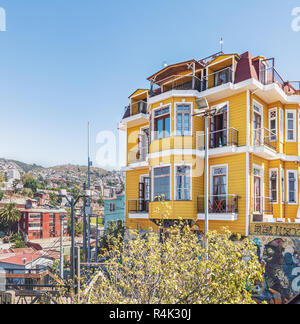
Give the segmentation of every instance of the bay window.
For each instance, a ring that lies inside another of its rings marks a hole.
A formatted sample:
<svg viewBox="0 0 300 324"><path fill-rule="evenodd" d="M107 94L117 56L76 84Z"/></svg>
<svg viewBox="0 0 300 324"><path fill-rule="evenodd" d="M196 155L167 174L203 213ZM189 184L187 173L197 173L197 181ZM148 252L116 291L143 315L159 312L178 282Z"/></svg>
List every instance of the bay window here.
<svg viewBox="0 0 300 324"><path fill-rule="evenodd" d="M170 167L162 167L160 168L156 168L155 167L153 176L154 178L154 201L165 200L170 200Z"/></svg>
<svg viewBox="0 0 300 324"><path fill-rule="evenodd" d="M183 136L192 135L191 132L191 106L188 104L185 104L181 105L177 105L176 114L176 135L179 136Z"/></svg>
<svg viewBox="0 0 300 324"><path fill-rule="evenodd" d="M170 128L170 107L167 107L154 111L154 138L156 139L160 139L165 138L170 136L171 129Z"/></svg>
<svg viewBox="0 0 300 324"><path fill-rule="evenodd" d="M181 200L186 201L191 200L191 187L190 189L191 181L191 168L188 166L177 166L176 169L176 200Z"/></svg>

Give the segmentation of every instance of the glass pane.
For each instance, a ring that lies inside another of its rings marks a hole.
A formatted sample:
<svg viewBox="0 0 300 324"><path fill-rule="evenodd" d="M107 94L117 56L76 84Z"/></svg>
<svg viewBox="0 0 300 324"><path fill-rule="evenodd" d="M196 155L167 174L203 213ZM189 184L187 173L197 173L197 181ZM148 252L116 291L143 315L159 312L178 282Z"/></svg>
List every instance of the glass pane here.
<svg viewBox="0 0 300 324"><path fill-rule="evenodd" d="M163 120L161 119L157 121L157 134L158 132L157 137L159 139L163 138Z"/></svg>
<svg viewBox="0 0 300 324"><path fill-rule="evenodd" d="M180 135L182 134L182 114L178 114L177 117L177 134Z"/></svg>
<svg viewBox="0 0 300 324"><path fill-rule="evenodd" d="M165 118L165 137L169 137L170 135L170 117L166 117L168 118Z"/></svg>
<svg viewBox="0 0 300 324"><path fill-rule="evenodd" d="M190 116L189 114L185 114L184 117L184 131L185 135L189 134L190 130Z"/></svg>

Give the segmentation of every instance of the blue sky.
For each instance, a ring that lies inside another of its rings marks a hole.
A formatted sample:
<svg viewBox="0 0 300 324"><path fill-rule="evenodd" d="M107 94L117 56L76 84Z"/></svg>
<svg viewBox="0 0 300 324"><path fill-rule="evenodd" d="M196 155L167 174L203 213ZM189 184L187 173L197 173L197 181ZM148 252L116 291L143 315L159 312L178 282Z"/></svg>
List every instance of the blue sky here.
<svg viewBox="0 0 300 324"><path fill-rule="evenodd" d="M256 0L205 1L195 0L112 0L108 1L96 0L0 0L0 6L6 10L8 31L0 33L0 156L48 166L65 163L86 164L86 136L87 121L91 121L91 147L93 160L99 147L96 143L97 132L110 129L115 132L130 94L137 88L148 87L147 77L161 68L164 61L170 64L193 58L199 59L219 51L219 39L224 38L224 51L242 53L248 50L255 55L263 55L276 58L277 68L287 80L300 80L300 32L294 32L291 27L293 8L300 7L300 1Z"/></svg>

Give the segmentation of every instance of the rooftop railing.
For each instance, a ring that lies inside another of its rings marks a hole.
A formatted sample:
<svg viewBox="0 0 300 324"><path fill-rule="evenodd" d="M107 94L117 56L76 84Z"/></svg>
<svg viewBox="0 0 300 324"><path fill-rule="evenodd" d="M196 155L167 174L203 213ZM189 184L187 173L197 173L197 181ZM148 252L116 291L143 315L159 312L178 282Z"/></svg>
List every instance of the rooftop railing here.
<svg viewBox="0 0 300 324"><path fill-rule="evenodd" d="M231 129L225 129L209 133L209 148L212 149L239 145L239 131L233 128L229 128ZM205 150L205 134L201 134L197 139L197 146L198 150L203 151Z"/></svg>
<svg viewBox="0 0 300 324"><path fill-rule="evenodd" d="M202 87L201 91L202 91L216 87L229 83L232 83L234 79L234 72L232 68L228 67L223 69L210 74L209 74L203 78L202 83Z"/></svg>
<svg viewBox="0 0 300 324"><path fill-rule="evenodd" d="M231 195L221 194L219 195L210 195L209 198L209 213L218 214L227 214L232 213L237 214L239 211L239 201L240 197L237 195ZM198 196L197 201L197 205L198 213L200 214L204 214L205 212L205 196Z"/></svg>

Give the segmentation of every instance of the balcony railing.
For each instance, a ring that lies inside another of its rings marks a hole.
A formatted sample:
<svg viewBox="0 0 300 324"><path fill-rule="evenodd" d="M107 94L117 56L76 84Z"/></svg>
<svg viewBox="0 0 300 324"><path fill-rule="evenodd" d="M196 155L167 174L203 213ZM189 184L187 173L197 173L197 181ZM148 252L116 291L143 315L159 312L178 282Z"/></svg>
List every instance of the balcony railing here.
<svg viewBox="0 0 300 324"><path fill-rule="evenodd" d="M151 90L150 92L150 96L153 97L162 93L164 93L173 90L196 90L201 91L201 84L202 82L198 77L189 75L182 76L176 75L175 74L169 82L167 78L165 81L162 85L153 85Z"/></svg>
<svg viewBox="0 0 300 324"><path fill-rule="evenodd" d="M150 91L150 96L153 97L160 94L167 92L171 90L196 90L200 92L228 83L233 82L234 76L233 78L234 73L233 69L229 67L224 69L205 76L201 79L195 76L189 75L181 76L175 75L169 78L173 80L168 81L168 79L163 80L160 85L153 85Z"/></svg>
<svg viewBox="0 0 300 324"><path fill-rule="evenodd" d="M267 129L263 128L262 129L258 129L254 130L254 145L255 147L266 146L276 151L277 134Z"/></svg>
<svg viewBox="0 0 300 324"><path fill-rule="evenodd" d="M147 106L148 106L146 101L140 101L133 104L129 105L125 107L125 112L123 118L123 119L136 115L143 113L141 114L147 114Z"/></svg>
<svg viewBox="0 0 300 324"><path fill-rule="evenodd" d="M151 202L141 199L137 199L133 200L128 200L128 213L148 213L149 211L149 203Z"/></svg>
<svg viewBox="0 0 300 324"><path fill-rule="evenodd" d="M134 163L145 162L147 160L148 152L148 147L143 147L137 150L131 150L129 153L129 162L130 164Z"/></svg>
<svg viewBox="0 0 300 324"><path fill-rule="evenodd" d="M209 135L209 148L212 149L239 145L239 131L233 128L229 128L231 129L226 129L218 131L212 132ZM205 134L200 134L202 135L198 136L197 143L198 150L202 151L205 150Z"/></svg>
<svg viewBox="0 0 300 324"><path fill-rule="evenodd" d="M254 197L253 202L253 221L256 222L262 222L265 214L269 215L273 215L273 205L274 201L269 197Z"/></svg>
<svg viewBox="0 0 300 324"><path fill-rule="evenodd" d="M209 74L203 78L202 83L202 91L216 87L224 84L231 83L233 82L234 76L233 78L234 72L233 70L230 66L226 68L213 73Z"/></svg>
<svg viewBox="0 0 300 324"><path fill-rule="evenodd" d="M265 69L261 69L259 78L261 83L265 85L276 83L286 94L291 95L299 95L300 93L300 81L285 81L274 67L269 67Z"/></svg>
<svg viewBox="0 0 300 324"><path fill-rule="evenodd" d="M231 213L238 214L239 210L239 198L241 198L237 195L210 195L209 198L209 213L218 214L227 214ZM200 214L204 214L205 212L205 196L198 196L197 205L199 215Z"/></svg>

